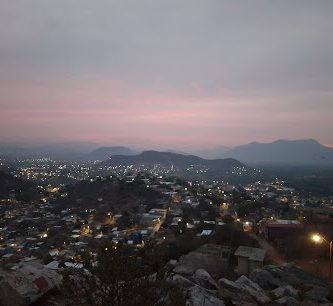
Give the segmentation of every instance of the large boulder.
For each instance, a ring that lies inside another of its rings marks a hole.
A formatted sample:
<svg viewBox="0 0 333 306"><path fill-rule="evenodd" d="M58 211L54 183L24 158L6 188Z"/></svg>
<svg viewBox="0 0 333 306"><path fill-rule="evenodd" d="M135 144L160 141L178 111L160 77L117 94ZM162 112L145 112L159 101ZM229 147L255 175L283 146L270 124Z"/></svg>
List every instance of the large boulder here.
<svg viewBox="0 0 333 306"><path fill-rule="evenodd" d="M284 269L284 267L279 267L271 265L270 265L263 268L264 269L272 274L272 276L280 281L285 284L289 284L293 286L298 286L302 284L302 278L296 273L295 272L288 269Z"/></svg>
<svg viewBox="0 0 333 306"><path fill-rule="evenodd" d="M221 288L224 288L230 291L231 292L235 292L235 293L239 292L244 291L241 285L237 284L237 283L224 278L222 278L218 280L218 283Z"/></svg>
<svg viewBox="0 0 333 306"><path fill-rule="evenodd" d="M270 271L263 269L255 269L249 276L249 278L254 282L258 284L261 288L265 290L269 290L269 291L279 287L283 285L283 282L278 278L273 276L273 275Z"/></svg>
<svg viewBox="0 0 333 306"><path fill-rule="evenodd" d="M193 267L185 265L177 265L173 270L173 272L186 276L192 276L195 271L195 269Z"/></svg>
<svg viewBox="0 0 333 306"><path fill-rule="evenodd" d="M312 300L319 302L328 302L327 298L330 294L330 290L324 287L320 286L316 286L314 285L310 290L305 293L305 297Z"/></svg>
<svg viewBox="0 0 333 306"><path fill-rule="evenodd" d="M188 279L178 274L176 274L170 277L171 282L180 286L184 288L189 288L195 286L195 283L194 283Z"/></svg>
<svg viewBox="0 0 333 306"><path fill-rule="evenodd" d="M281 287L279 287L271 291L271 295L275 298L273 299L279 299L286 296L292 297L297 300L299 299L299 293L296 289L289 285Z"/></svg>
<svg viewBox="0 0 333 306"><path fill-rule="evenodd" d="M253 282L245 276L241 276L239 279L234 282L223 278L218 281L218 283L222 290L223 295L223 289L229 290L227 292L233 293L232 300L237 300L237 296L242 300L246 300L250 302L254 299L260 303L267 303L271 301L271 300L267 295L265 291L257 284Z"/></svg>
<svg viewBox="0 0 333 306"><path fill-rule="evenodd" d="M301 306L301 303L294 298L289 296L284 296L286 297L282 297L277 300L274 301L275 303L289 306Z"/></svg>
<svg viewBox="0 0 333 306"><path fill-rule="evenodd" d="M36 301L52 289L60 286L62 281L62 276L55 271L47 268L40 264L31 262L31 263L21 263L16 271L8 271L0 269L0 305L28 305Z"/></svg>
<svg viewBox="0 0 333 306"><path fill-rule="evenodd" d="M263 304L266 303L270 302L271 300L267 295L265 291L257 284L250 280L250 279L243 275L235 282L238 285L244 290L250 294L256 301Z"/></svg>
<svg viewBox="0 0 333 306"><path fill-rule="evenodd" d="M219 287L220 285L219 295L226 301L231 301L233 305L257 305L257 304L251 295L246 291L238 284L234 282L224 278L223 278L218 281Z"/></svg>
<svg viewBox="0 0 333 306"><path fill-rule="evenodd" d="M225 306L224 301L210 294L203 288L199 286L195 286L191 288L190 288L188 292L189 298L187 305L194 306Z"/></svg>
<svg viewBox="0 0 333 306"><path fill-rule="evenodd" d="M196 270L192 278L194 281L194 282L203 287L207 289L214 290L220 289L219 288L219 287L215 281L207 271L203 269L200 269Z"/></svg>
<svg viewBox="0 0 333 306"><path fill-rule="evenodd" d="M281 266L281 268L285 281L291 285L295 285L294 286L307 284L308 285L312 285L324 287L329 289L333 289L333 285L328 282L325 282L324 280L317 278L301 269L294 264L290 263L287 263Z"/></svg>

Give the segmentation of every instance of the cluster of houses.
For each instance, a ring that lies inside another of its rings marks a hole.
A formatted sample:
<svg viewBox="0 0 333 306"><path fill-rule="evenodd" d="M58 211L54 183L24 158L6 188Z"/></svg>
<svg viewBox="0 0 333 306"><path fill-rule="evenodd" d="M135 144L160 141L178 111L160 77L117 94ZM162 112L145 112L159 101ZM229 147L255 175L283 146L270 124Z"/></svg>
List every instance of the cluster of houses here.
<svg viewBox="0 0 333 306"><path fill-rule="evenodd" d="M59 188L48 188L40 200L27 203L16 202L14 194L11 201L7 200L0 203L0 275L6 275L7 283L0 283L0 292L9 286L9 280L18 278L27 279L24 275L25 271L33 271L34 279L26 282L32 282L39 293L38 286L48 289L59 282L57 271L64 268L82 268L82 255L87 253L94 258L100 246L109 245L116 247L118 243L123 243L135 248L142 248L148 240L160 243L187 230L195 231L197 236L209 236L225 225L228 219L240 224L245 232L254 232L269 240L303 230L304 220L295 218L283 219L273 207L290 206L305 218L312 217L331 222L333 215L333 203L328 201L317 207L306 206L307 201L290 188L286 188L278 181L268 184L259 183L242 186L234 186L226 182L184 181L168 179L150 174L139 176L147 188L160 192L162 200L158 205L136 213L137 222L127 227L120 226L123 216L121 212L104 212L105 221L96 221L97 207L85 208L75 207L59 210L51 199L66 196ZM223 267L228 265L230 256L234 255L238 258L237 273L245 274L262 265L265 257L265 250L241 246L233 253L227 247L207 245L188 256L194 264L205 259L208 269L216 265L216 257ZM251 205L257 201L267 201L275 204L262 207L260 217L256 211L240 217L237 212L238 204ZM246 195L242 203L238 203L234 194ZM123 178L128 184L133 183L135 176L127 176Z"/></svg>

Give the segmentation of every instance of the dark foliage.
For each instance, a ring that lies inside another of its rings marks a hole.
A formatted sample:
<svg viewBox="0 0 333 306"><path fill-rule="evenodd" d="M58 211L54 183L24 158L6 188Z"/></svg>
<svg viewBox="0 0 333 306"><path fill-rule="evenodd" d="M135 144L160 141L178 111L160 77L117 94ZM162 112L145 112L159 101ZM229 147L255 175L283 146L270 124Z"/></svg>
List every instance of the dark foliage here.
<svg viewBox="0 0 333 306"><path fill-rule="evenodd" d="M33 200L38 199L39 195L36 186L32 183L28 181L14 177L10 174L0 171L0 198L7 198L11 196L11 195L15 195L16 199L26 202Z"/></svg>
<svg viewBox="0 0 333 306"><path fill-rule="evenodd" d="M146 256L146 249L141 252L135 253L120 245L117 249L110 247L105 248L99 253L98 260L99 263L97 267L93 267L88 263L85 270L77 271L67 271L64 275L64 288L67 298L67 305L116 306L165 306L172 305L177 306L185 305L185 299L181 292L166 279L171 273L165 269L154 273L154 267L149 260L149 256Z"/></svg>

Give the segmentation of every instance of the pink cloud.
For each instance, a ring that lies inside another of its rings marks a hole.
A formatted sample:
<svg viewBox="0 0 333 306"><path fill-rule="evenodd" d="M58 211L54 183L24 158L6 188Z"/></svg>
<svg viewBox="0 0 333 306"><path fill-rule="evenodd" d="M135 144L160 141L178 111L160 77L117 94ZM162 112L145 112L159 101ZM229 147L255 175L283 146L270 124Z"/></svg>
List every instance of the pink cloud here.
<svg viewBox="0 0 333 306"><path fill-rule="evenodd" d="M321 122L320 126L329 127L331 121L329 112L325 113L305 110L293 111L277 102L280 97L268 99L251 93L234 92L229 90L221 89L214 95L206 95L198 84L193 82L188 91L180 91L172 88L162 91L136 87L122 82L81 77L76 79L56 80L53 86L40 86L28 84L2 90L0 94L0 138L11 137L17 139L39 138L44 139L51 137L72 140L87 140L107 144L135 144L156 147L188 147L227 145L235 145L255 140L270 141L279 138L318 138L321 132L318 128L308 132L309 136L305 137L304 128L311 122Z"/></svg>

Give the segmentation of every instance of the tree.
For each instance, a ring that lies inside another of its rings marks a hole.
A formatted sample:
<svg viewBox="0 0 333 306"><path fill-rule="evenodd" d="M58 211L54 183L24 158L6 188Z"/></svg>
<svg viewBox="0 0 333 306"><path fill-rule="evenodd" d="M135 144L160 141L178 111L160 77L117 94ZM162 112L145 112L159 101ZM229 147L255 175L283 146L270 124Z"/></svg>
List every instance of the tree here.
<svg viewBox="0 0 333 306"><path fill-rule="evenodd" d="M229 224L235 223L234 222L234 220L232 216L230 215L224 215L222 219L224 223Z"/></svg>
<svg viewBox="0 0 333 306"><path fill-rule="evenodd" d="M149 261L145 256L144 251L134 253L124 246L120 246L116 248L109 246L104 248L99 252L98 259L98 265L94 267L87 261L85 270L69 270L64 275L64 288L67 298L67 305L115 306L166 306L170 305L178 306L185 305L185 299L180 291L173 285L167 281L167 277L171 274L168 270L163 269L154 273Z"/></svg>

